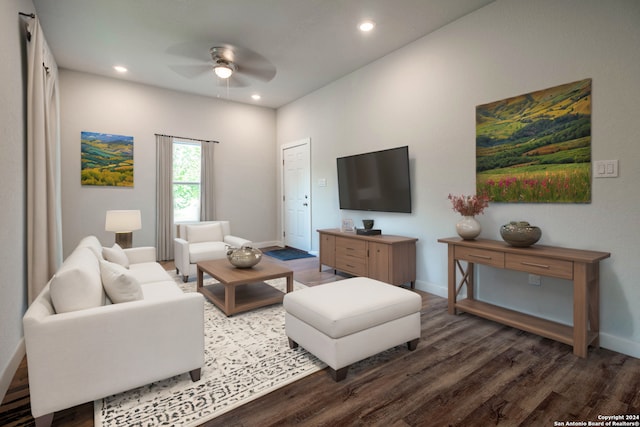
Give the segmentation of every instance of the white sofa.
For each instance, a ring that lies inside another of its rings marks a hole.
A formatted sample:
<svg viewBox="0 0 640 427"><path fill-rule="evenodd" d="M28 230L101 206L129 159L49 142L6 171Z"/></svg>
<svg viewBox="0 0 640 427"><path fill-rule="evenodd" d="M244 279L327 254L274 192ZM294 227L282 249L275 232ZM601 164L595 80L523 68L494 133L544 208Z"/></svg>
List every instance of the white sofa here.
<svg viewBox="0 0 640 427"><path fill-rule="evenodd" d="M103 249L96 237L90 235L81 241L28 309L23 318L27 357L31 408L37 426L47 426L51 424L54 412L141 386L152 382L189 372L193 381L199 380L204 360L204 299L200 293L183 293L169 274L156 261L155 248L149 247L122 250L118 247ZM104 261L103 252L107 259L117 262Z"/></svg>
<svg viewBox="0 0 640 427"><path fill-rule="evenodd" d="M195 223L182 223L177 225L177 236L174 240L174 258L177 274L182 274L184 282L187 282L189 275L195 275L197 271L196 266L197 262L225 258L228 247L240 248L244 245L249 245L253 242L249 240L231 235L230 225L229 221L203 221Z"/></svg>

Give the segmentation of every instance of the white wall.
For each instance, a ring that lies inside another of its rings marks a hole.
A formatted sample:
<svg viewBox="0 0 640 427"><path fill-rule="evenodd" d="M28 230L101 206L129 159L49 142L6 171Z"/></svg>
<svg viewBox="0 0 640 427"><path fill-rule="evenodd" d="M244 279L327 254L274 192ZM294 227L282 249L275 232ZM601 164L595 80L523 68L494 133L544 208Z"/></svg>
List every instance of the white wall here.
<svg viewBox="0 0 640 427"><path fill-rule="evenodd" d="M0 402L3 397L15 372L16 364L20 362L24 354L22 335L22 316L27 306L26 283L26 184L25 166L26 160L26 116L24 99L26 92L26 74L27 70L23 27L24 20L18 16L18 12L33 13L35 10L31 1L17 0L0 1L0 58L0 100L0 135L2 139L2 153L0 157L0 223Z"/></svg>
<svg viewBox="0 0 640 427"><path fill-rule="evenodd" d="M511 220L527 220L543 229L541 244L554 245L611 252L611 258L601 262L601 345L640 357L640 311L633 308L640 300L638 251L640 204L640 148L640 121L638 116L640 93L640 2L633 0L535 0L499 0L277 111L278 145L306 136L312 139L312 206L313 230L339 226L341 217L352 217L357 224L365 217L372 217L384 233L418 237L418 287L446 296L447 271L446 246L437 242L437 238L455 235L454 223L460 218L451 209L448 193L475 193L475 106L485 103L586 78L593 78L592 129L592 156L593 160L620 159L620 177L616 179L593 179L591 204L492 204L480 219L483 229L481 237L499 239L499 226ZM335 158L339 156L409 144L413 192L413 214L364 213L338 210ZM481 298L530 312L542 312L545 316L568 323L572 321L571 284L544 278L540 287L528 286L526 274L480 268ZM327 178L327 188L316 185L320 178ZM318 235L314 233L313 248L318 249Z"/></svg>
<svg viewBox="0 0 640 427"><path fill-rule="evenodd" d="M140 209L142 214L142 229L133 233L134 246L155 245L155 133L221 141L215 147L216 211L218 219L232 220L232 232L255 242L272 241L276 239L276 179L275 110L182 93L134 83L66 70L60 70L61 106L63 240L65 257L83 236L94 233L106 246L114 241L114 234L104 231L105 212L110 209ZM120 134L134 137L134 188L80 186L80 135L82 131Z"/></svg>

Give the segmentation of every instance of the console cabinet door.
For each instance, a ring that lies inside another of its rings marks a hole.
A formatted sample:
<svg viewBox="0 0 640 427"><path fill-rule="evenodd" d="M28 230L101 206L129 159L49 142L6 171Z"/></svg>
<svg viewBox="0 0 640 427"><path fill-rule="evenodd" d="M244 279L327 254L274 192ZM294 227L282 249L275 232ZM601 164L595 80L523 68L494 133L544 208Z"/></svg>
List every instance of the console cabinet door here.
<svg viewBox="0 0 640 427"><path fill-rule="evenodd" d="M327 234L321 233L320 236L320 267L323 265L329 266L335 268L336 265L335 260L335 254L336 250L335 243L335 236Z"/></svg>
<svg viewBox="0 0 640 427"><path fill-rule="evenodd" d="M384 244L372 242L368 242L369 246L369 262L368 277L388 283L392 283L390 275L390 267L389 263L390 251L390 247L388 244Z"/></svg>

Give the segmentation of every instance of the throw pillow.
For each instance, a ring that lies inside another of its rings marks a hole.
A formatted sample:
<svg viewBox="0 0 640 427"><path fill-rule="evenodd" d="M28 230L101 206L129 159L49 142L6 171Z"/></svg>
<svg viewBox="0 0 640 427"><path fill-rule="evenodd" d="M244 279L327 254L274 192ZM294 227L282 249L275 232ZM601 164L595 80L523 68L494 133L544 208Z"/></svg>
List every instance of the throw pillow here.
<svg viewBox="0 0 640 427"><path fill-rule="evenodd" d="M105 295L101 280L100 268L95 255L89 247L80 247L75 249L51 279L50 288L51 300L56 313L64 313L96 307L104 305Z"/></svg>
<svg viewBox="0 0 640 427"><path fill-rule="evenodd" d="M105 247L102 250L103 256L105 260L118 264L126 268L129 268L129 261L127 256L123 249L116 243L111 248Z"/></svg>
<svg viewBox="0 0 640 427"><path fill-rule="evenodd" d="M219 242L223 241L223 237L222 228L220 223L211 223L213 224L197 225L193 225L187 226L187 240L192 243L219 241Z"/></svg>
<svg viewBox="0 0 640 427"><path fill-rule="evenodd" d="M102 281L106 294L113 303L120 303L139 300L143 299L143 293L140 284L130 271L118 264L107 261L101 261L100 265Z"/></svg>
<svg viewBox="0 0 640 427"><path fill-rule="evenodd" d="M85 237L78 243L77 247L87 247L92 250L92 251L96 256L98 260L103 260L102 250L102 246L99 240L95 236L91 235Z"/></svg>

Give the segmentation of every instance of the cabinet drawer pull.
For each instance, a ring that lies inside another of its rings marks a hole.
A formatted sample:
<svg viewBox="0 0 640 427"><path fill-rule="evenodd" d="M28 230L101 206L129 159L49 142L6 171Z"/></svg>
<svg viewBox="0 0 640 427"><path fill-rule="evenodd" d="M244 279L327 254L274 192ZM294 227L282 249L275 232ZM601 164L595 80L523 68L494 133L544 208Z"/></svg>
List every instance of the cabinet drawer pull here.
<svg viewBox="0 0 640 427"><path fill-rule="evenodd" d="M469 254L470 257L474 257L484 259L486 259L489 260L493 258L490 256L474 254Z"/></svg>
<svg viewBox="0 0 640 427"><path fill-rule="evenodd" d="M530 266L535 267L547 269L551 268L550 267L549 265L540 264L527 262L521 262L522 265Z"/></svg>

